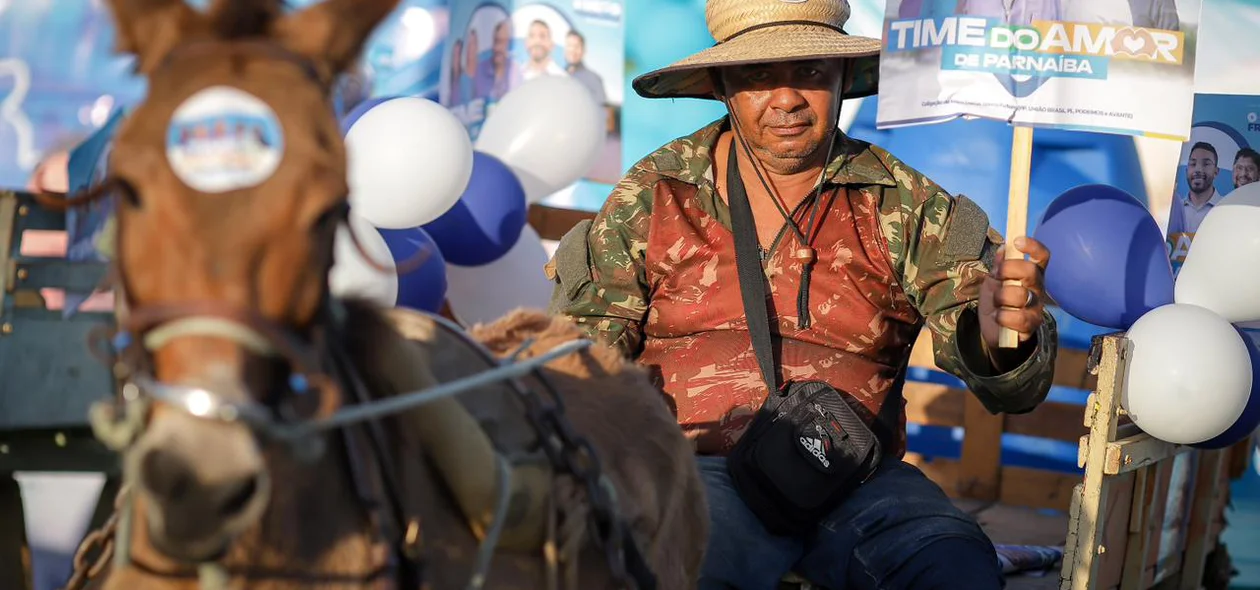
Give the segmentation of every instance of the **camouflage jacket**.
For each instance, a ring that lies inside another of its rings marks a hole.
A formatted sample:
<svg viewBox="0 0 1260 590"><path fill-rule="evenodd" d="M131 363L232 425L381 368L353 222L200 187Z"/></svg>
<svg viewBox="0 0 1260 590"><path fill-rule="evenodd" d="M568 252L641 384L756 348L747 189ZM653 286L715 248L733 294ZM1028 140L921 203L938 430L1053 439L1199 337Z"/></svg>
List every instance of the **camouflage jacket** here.
<svg viewBox="0 0 1260 590"><path fill-rule="evenodd" d="M801 273L791 259L796 237L787 231L771 247L763 267L769 279L772 329L779 338L781 379L821 379L854 397L874 416L902 366L923 324L932 332L937 366L961 378L990 412L1026 413L1043 400L1051 384L1057 339L1054 321L1048 314L1021 367L996 375L981 347L977 309L980 287L1002 240L980 208L965 197L954 197L880 148L841 135L825 177L825 217L814 244L819 252L810 287L810 328L798 327L795 302ZM747 333L734 258L729 209L714 187L711 151L728 122L724 119L669 144L637 163L618 185L594 221L578 225L562 241L548 269L558 283L551 311L570 316L593 337L615 346L648 368L701 453L721 453L733 447L767 393Z"/></svg>

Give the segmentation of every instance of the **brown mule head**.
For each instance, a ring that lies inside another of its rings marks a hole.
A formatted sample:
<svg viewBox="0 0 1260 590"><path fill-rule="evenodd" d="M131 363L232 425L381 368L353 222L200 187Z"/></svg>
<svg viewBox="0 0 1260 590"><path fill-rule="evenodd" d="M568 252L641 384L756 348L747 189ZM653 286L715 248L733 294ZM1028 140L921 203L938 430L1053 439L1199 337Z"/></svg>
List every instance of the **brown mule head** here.
<svg viewBox="0 0 1260 590"><path fill-rule="evenodd" d="M118 130L111 162L111 175L119 184L117 261L126 310L119 318L142 347L153 381L235 404L271 404L278 391L286 391L294 357L264 345L276 333L300 342L308 333L326 296L336 226L344 217L347 193L345 150L329 96L335 76L353 64L372 29L394 9L399 0L329 0L292 14L282 14L280 0L216 0L204 14L177 0L109 0L118 30L120 50L136 55L138 70L148 77L148 95ZM195 418L197 400L187 400L177 411L167 400L156 399L143 434L126 453L125 466L134 476L154 544L172 557L198 562L215 556L264 512L270 495L261 446L246 424Z"/></svg>

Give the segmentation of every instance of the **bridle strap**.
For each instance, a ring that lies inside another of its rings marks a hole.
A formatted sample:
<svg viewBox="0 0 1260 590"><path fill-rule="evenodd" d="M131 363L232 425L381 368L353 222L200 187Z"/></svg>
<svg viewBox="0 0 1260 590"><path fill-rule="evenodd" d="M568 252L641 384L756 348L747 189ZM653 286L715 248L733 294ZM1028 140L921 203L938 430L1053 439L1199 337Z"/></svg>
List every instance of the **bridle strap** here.
<svg viewBox="0 0 1260 590"><path fill-rule="evenodd" d="M220 337L241 345L242 347L255 354L268 357L279 356L280 352L269 339L247 325L220 317L210 316L190 316L184 318L176 319L153 328L144 335L143 340L144 347L148 350L156 350L178 338L190 336Z"/></svg>
<svg viewBox="0 0 1260 590"><path fill-rule="evenodd" d="M146 350L153 351L179 337L198 336L223 337L261 355L284 358L291 363L295 371L304 374L316 374L320 365L319 358L312 344L301 335L264 317L257 312L213 301L191 301L182 303L154 304L128 308L125 316L119 318L119 325L125 333L141 339Z"/></svg>

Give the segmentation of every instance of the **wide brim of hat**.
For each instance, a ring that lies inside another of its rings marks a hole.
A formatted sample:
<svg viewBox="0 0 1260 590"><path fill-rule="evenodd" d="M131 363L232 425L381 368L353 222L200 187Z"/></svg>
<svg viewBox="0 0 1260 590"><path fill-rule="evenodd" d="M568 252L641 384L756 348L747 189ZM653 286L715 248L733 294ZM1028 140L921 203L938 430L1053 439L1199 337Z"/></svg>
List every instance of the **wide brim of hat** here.
<svg viewBox="0 0 1260 590"><path fill-rule="evenodd" d="M710 68L816 59L854 59L858 68L853 83L843 98L858 98L875 94L878 89L878 61L881 45L880 39L845 34L825 27L793 24L753 30L660 69L639 76L632 83L634 90L643 98L691 98L714 99L714 90L709 72Z"/></svg>

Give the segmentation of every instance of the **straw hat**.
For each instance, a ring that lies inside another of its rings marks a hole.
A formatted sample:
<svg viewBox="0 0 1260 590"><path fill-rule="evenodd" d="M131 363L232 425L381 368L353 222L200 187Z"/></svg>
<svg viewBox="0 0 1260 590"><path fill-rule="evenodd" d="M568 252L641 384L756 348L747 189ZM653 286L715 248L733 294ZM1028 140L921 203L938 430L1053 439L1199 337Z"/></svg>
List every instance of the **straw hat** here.
<svg viewBox="0 0 1260 590"><path fill-rule="evenodd" d="M633 81L635 92L646 98L713 98L713 87L708 68L811 59L852 58L857 67L852 87L844 95L845 99L867 96L877 93L878 59L881 43L878 39L849 35L841 29L851 15L848 0L707 0L706 20L710 33L718 41L716 45L664 68L640 76Z"/></svg>

